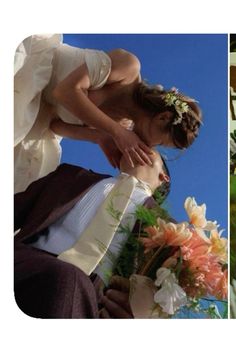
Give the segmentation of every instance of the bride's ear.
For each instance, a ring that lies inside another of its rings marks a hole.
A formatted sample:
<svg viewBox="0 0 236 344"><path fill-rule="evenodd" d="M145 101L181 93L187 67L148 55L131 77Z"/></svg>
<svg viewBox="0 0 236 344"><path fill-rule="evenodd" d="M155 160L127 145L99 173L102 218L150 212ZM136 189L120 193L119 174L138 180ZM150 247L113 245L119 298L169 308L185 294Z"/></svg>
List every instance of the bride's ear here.
<svg viewBox="0 0 236 344"><path fill-rule="evenodd" d="M160 121L165 121L163 122L169 123L170 121L173 117L173 116L172 112L168 111L164 111L166 112L159 113L158 116L157 116Z"/></svg>

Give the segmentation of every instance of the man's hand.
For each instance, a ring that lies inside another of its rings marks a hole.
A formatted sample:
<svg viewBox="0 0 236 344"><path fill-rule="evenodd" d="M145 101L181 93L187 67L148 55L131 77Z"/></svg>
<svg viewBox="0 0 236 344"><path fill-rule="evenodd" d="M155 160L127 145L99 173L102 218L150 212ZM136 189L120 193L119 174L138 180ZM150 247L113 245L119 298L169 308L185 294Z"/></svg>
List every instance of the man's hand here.
<svg viewBox="0 0 236 344"><path fill-rule="evenodd" d="M123 318L127 319L130 318L134 318L130 307L129 300L129 280L118 276L114 276L111 280L109 288L104 294L101 301L104 307L100 310L100 318Z"/></svg>
<svg viewBox="0 0 236 344"><path fill-rule="evenodd" d="M133 318L132 312L129 303L129 293L120 291L113 289L109 289L102 298L102 302L104 306L105 307L100 310L100 318L123 318L127 319L129 318Z"/></svg>

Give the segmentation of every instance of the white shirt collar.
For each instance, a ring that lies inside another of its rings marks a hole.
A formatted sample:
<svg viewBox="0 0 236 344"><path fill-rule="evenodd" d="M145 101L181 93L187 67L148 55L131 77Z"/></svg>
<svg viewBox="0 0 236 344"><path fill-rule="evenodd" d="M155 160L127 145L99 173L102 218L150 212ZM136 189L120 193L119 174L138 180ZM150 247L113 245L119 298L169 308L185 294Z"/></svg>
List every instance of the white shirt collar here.
<svg viewBox="0 0 236 344"><path fill-rule="evenodd" d="M144 189L149 196L152 196L153 192L152 188L151 188L150 184L134 176L132 176L138 180L140 184L139 185L140 187ZM125 172L121 172L120 175L126 175L128 176L131 175Z"/></svg>

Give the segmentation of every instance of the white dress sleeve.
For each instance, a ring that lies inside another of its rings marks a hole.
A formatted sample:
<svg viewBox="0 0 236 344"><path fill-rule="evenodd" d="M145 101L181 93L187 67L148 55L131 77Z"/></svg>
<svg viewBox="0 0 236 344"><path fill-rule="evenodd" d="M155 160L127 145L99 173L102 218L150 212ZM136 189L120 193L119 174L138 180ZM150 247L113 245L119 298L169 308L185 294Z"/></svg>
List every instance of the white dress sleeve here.
<svg viewBox="0 0 236 344"><path fill-rule="evenodd" d="M85 49L85 62L87 66L89 72L89 76L91 85L90 89L95 90L100 88L103 87L107 80L109 76L111 69L111 60L110 58L105 52L96 50Z"/></svg>
<svg viewBox="0 0 236 344"><path fill-rule="evenodd" d="M57 109L57 114L64 122L79 125L83 125L83 123L80 119L75 116L65 108L59 104L55 103L52 96L52 91L58 83L68 76L72 72L83 64L87 65L90 81L91 86L90 87L91 90L95 90L103 87L107 80L109 76L111 69L111 59L105 52L97 50L89 49L82 49L77 47L73 47L66 44L61 44L57 49L54 58L54 65L52 77L49 84L44 92L44 96L48 102L55 105Z"/></svg>

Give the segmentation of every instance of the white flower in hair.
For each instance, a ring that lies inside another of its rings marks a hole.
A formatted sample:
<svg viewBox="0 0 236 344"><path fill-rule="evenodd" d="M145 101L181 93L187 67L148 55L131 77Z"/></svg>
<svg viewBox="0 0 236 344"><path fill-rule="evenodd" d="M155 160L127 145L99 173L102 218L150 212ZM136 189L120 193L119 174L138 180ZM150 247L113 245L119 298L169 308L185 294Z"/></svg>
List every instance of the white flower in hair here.
<svg viewBox="0 0 236 344"><path fill-rule="evenodd" d="M171 92L178 94L178 89L176 87L172 87L171 90Z"/></svg>
<svg viewBox="0 0 236 344"><path fill-rule="evenodd" d="M182 122L183 117L183 113L187 113L189 111L189 107L187 103L181 99L176 88L173 87L170 92L166 93L164 97L164 100L167 106L174 106L175 109L178 115L177 115L172 124L175 125L176 125Z"/></svg>
<svg viewBox="0 0 236 344"><path fill-rule="evenodd" d="M157 90L161 91L165 90L164 89L163 85L159 84L156 84L155 86Z"/></svg>

